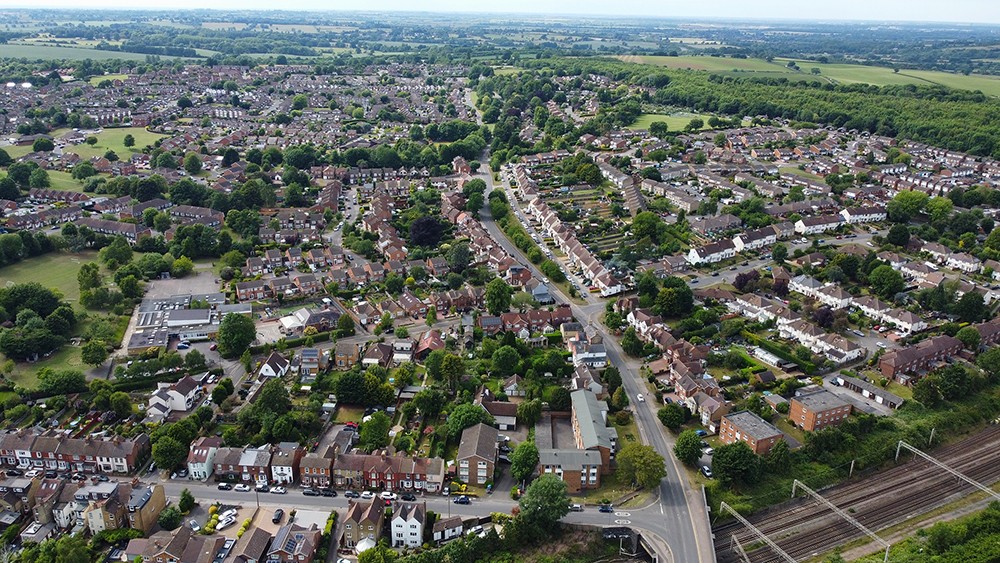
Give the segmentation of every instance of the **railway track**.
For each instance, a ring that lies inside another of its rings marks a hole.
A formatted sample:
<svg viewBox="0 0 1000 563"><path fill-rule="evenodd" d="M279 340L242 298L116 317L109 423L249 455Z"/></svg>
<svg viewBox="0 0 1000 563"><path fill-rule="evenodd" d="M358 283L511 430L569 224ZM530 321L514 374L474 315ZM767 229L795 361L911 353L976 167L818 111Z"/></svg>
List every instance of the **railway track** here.
<svg viewBox="0 0 1000 563"><path fill-rule="evenodd" d="M818 491L825 498L875 532L943 505L976 489L925 460L916 458L868 477ZM763 512L750 516L748 520L797 561L827 552L838 546L863 536L862 532L811 497L803 496ZM995 451L1000 442L1000 426L989 426L978 434L930 452L935 458L980 483L992 484L1000 479L1000 465L995 462ZM731 536L735 535L746 550L752 563L784 563L784 559L761 542L754 533L732 520L713 528L718 563L734 563L741 560L731 547Z"/></svg>

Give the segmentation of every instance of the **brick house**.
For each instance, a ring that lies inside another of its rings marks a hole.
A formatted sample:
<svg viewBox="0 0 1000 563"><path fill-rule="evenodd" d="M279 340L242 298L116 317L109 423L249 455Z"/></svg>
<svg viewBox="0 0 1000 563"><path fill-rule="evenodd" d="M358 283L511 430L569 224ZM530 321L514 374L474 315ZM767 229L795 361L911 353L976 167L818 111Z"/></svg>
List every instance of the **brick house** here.
<svg viewBox="0 0 1000 563"><path fill-rule="evenodd" d="M723 443L728 444L743 440L757 455L762 455L768 452L778 441L782 441L784 437L780 430L750 411L737 411L723 416L720 429L719 435Z"/></svg>
<svg viewBox="0 0 1000 563"><path fill-rule="evenodd" d="M852 409L851 405L832 393L823 389L793 397L790 402L789 418L796 425L807 431L817 431L832 426L839 425L848 418Z"/></svg>

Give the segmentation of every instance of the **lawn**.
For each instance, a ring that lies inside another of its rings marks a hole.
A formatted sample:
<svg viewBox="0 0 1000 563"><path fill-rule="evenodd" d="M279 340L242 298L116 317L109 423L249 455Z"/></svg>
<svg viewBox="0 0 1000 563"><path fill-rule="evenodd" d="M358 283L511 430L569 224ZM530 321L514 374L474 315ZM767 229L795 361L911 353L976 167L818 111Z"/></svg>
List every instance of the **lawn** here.
<svg viewBox="0 0 1000 563"><path fill-rule="evenodd" d="M81 347L66 345L38 362L17 362L13 371L9 377L15 384L27 388L36 388L38 384L38 371L47 367L57 370L62 369L73 369L82 370L86 368L81 359Z"/></svg>
<svg viewBox="0 0 1000 563"><path fill-rule="evenodd" d="M50 186L52 189L68 191L81 192L83 191L83 184L72 177L71 173L63 171L53 170L49 170L47 171L50 181Z"/></svg>
<svg viewBox="0 0 1000 563"><path fill-rule="evenodd" d="M778 168L780 172L801 177L821 183L825 183L824 178L815 174L802 170L795 166L786 166Z"/></svg>
<svg viewBox="0 0 1000 563"><path fill-rule="evenodd" d="M101 75L92 77L88 80L91 85L96 87L97 85L105 80L120 80L124 81L128 76L124 74L108 74L106 75Z"/></svg>
<svg viewBox="0 0 1000 563"><path fill-rule="evenodd" d="M97 141L95 145L84 144L68 147L65 151L75 153L85 159L102 156L109 150L113 150L123 159L130 157L133 153L138 152L147 145L153 145L156 140L165 136L150 132L141 127L128 127L126 128L109 128L96 135ZM131 134L135 140L135 144L132 148L125 147L124 142L125 136Z"/></svg>
<svg viewBox="0 0 1000 563"><path fill-rule="evenodd" d="M338 405L335 422L339 423L350 422L356 422L360 423L364 413L364 408L362 407L342 405Z"/></svg>
<svg viewBox="0 0 1000 563"><path fill-rule="evenodd" d="M10 285L32 281L37 281L48 287L58 290L69 303L78 303L80 295L77 277L80 268L84 263L97 260L97 252L87 252L79 254L59 253L52 253L26 260L0 268L0 279L4 285Z"/></svg>
<svg viewBox="0 0 1000 563"><path fill-rule="evenodd" d="M711 116L704 114L699 114L687 112L676 112L671 114L643 114L638 117L636 121L631 124L629 128L635 130L648 129L651 123L659 121L665 122L670 130L679 131L684 130L691 120L695 118L701 118L705 124L703 128L707 127L707 121Z"/></svg>

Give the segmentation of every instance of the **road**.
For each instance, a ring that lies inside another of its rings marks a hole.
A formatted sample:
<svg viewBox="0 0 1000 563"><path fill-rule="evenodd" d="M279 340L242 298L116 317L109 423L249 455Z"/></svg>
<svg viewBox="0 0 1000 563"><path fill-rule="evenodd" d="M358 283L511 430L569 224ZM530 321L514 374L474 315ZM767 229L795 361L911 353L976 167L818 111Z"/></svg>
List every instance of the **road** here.
<svg viewBox="0 0 1000 563"><path fill-rule="evenodd" d="M575 317L603 337L609 361L620 369L624 388L635 403L636 422L643 442L652 446L664 457L667 476L660 484L658 502L642 509L630 510L627 518L616 518L609 521L612 526L616 520L629 521L628 525L660 536L669 547L669 559L676 562L715 561L707 512L699 494L687 485L672 453L672 443L666 438L655 415L653 403L639 403L635 401L636 394L649 394L638 373L638 362L627 360L616 339L605 331L599 320L605 305L600 301L582 306L577 305L556 286L551 286L551 293L557 302L569 304ZM505 236L493 219L487 205L480 212L481 222L493 238L509 253L529 268L533 275L539 279L545 277ZM495 189L491 171L485 166L484 173L479 175L487 184L487 193ZM509 198L514 209L521 213L515 199Z"/></svg>

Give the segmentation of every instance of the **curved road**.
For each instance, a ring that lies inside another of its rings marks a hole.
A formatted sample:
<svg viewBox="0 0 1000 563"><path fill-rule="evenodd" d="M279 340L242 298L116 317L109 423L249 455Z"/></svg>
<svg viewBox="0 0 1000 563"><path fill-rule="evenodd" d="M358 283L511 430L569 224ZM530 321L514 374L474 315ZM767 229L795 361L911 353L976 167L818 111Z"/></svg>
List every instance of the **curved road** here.
<svg viewBox="0 0 1000 563"><path fill-rule="evenodd" d="M557 302L569 304L574 315L580 322L587 324L603 338L609 361L620 369L624 386L635 407L636 421L642 441L652 446L664 457L667 476L660 484L658 502L638 510L631 510L631 526L651 532L661 537L669 546L669 559L679 563L715 561L708 515L700 494L687 485L679 470L672 452L672 440L667 439L655 414L656 403L635 401L636 394L649 394L637 370L639 363L627 360L617 340L606 332L599 319L604 310L604 302L600 300L593 304L578 306L553 284L549 284L552 295ZM493 220L487 205L480 212L480 221L498 244L528 267L537 279L546 277L507 238ZM484 157L484 173L477 176L487 182L487 194L494 189L492 173L485 164L489 159ZM516 209L518 204L512 200L511 205Z"/></svg>

